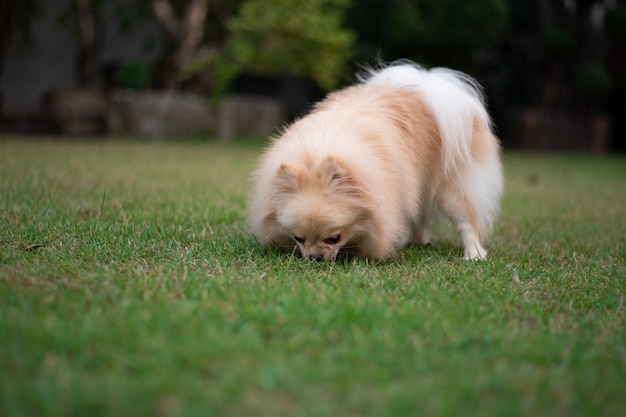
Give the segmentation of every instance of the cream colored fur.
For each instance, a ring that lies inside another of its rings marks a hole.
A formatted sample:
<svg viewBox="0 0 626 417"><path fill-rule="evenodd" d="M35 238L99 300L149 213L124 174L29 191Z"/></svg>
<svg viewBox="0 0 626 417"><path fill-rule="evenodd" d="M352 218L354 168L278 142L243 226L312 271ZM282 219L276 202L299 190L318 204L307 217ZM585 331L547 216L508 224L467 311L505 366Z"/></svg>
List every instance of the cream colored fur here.
<svg viewBox="0 0 626 417"><path fill-rule="evenodd" d="M298 246L303 256L315 259L333 260L340 251L381 259L388 258L398 249L410 243L424 244L429 242L428 223L435 213L442 213L452 221L461 236L465 259L484 258L487 253L481 242L489 233L499 206L503 183L498 141L491 131L491 125L478 85L466 75L447 69L426 70L413 64L403 63L367 73L359 84L331 94L308 115L288 127L263 155L254 174L254 187L250 207L250 227L261 243L291 247Z"/></svg>

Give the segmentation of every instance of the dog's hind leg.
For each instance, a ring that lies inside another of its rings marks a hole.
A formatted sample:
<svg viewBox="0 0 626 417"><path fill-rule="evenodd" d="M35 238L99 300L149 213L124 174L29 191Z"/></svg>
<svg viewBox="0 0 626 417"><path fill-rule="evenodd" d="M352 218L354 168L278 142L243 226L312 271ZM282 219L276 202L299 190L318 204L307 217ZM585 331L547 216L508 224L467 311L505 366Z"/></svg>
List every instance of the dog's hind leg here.
<svg viewBox="0 0 626 417"><path fill-rule="evenodd" d="M464 250L464 259L486 259L487 252L483 247L480 241L480 223L476 212L476 208L458 187L448 187L440 195L440 204L446 216L450 218L461 238Z"/></svg>
<svg viewBox="0 0 626 417"><path fill-rule="evenodd" d="M485 259L487 255L487 251L482 247L477 230L471 223L465 222L457 222L455 225L461 237L464 249L464 259Z"/></svg>

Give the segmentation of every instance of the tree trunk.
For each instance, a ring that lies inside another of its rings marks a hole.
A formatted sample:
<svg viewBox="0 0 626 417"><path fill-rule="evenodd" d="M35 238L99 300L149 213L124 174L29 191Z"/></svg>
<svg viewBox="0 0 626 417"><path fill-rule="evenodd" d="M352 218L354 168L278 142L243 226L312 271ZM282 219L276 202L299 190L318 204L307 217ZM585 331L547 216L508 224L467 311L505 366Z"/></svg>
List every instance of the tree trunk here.
<svg viewBox="0 0 626 417"><path fill-rule="evenodd" d="M99 61L96 36L96 30L90 0L75 0L75 3L77 11L80 43L79 48L78 66L79 70L79 81L80 85L93 87L98 85L99 65Z"/></svg>
<svg viewBox="0 0 626 417"><path fill-rule="evenodd" d="M177 58L179 68L184 68L191 61L198 49L204 34L204 28L207 11L207 0L192 0L188 5L185 12L185 17L183 27L183 31L180 48Z"/></svg>
<svg viewBox="0 0 626 417"><path fill-rule="evenodd" d="M152 6L153 12L173 41L174 49L172 53L171 62L175 69L175 74L166 81L167 88L178 88L180 83L178 76L183 69L188 65L198 52L204 33L208 0L190 0L186 7L182 20L176 16L172 7L168 0L152 0Z"/></svg>

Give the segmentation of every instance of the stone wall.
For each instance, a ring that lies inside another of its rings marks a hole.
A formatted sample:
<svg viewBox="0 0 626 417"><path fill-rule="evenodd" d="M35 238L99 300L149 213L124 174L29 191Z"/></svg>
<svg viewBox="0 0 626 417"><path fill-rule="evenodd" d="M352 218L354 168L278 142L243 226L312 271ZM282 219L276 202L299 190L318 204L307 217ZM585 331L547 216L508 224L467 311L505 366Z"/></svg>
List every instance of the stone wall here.
<svg viewBox="0 0 626 417"><path fill-rule="evenodd" d="M249 136L260 137L269 135L278 129L284 121L283 113L280 103L274 99L255 96L237 95L229 95L217 104L211 104L207 98L188 92L167 91L139 92L121 90L111 93L111 106L109 118L109 132L116 134L127 134L152 137L179 136L203 134L216 134L221 139L227 140L239 136Z"/></svg>

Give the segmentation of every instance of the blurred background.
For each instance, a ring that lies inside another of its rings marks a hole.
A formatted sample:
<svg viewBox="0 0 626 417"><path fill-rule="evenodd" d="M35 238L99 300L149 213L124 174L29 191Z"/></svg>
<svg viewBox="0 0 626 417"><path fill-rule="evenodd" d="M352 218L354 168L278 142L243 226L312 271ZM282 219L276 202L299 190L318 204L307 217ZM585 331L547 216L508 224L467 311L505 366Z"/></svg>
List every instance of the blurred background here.
<svg viewBox="0 0 626 417"><path fill-rule="evenodd" d="M407 58L427 66L445 66L468 72L484 86L499 136L506 148L552 151L626 152L626 0L119 0L0 0L0 132L84 136L123 135L158 137L202 134L225 139L241 136L263 137L304 112L328 91L354 82L354 74L361 66Z"/></svg>

